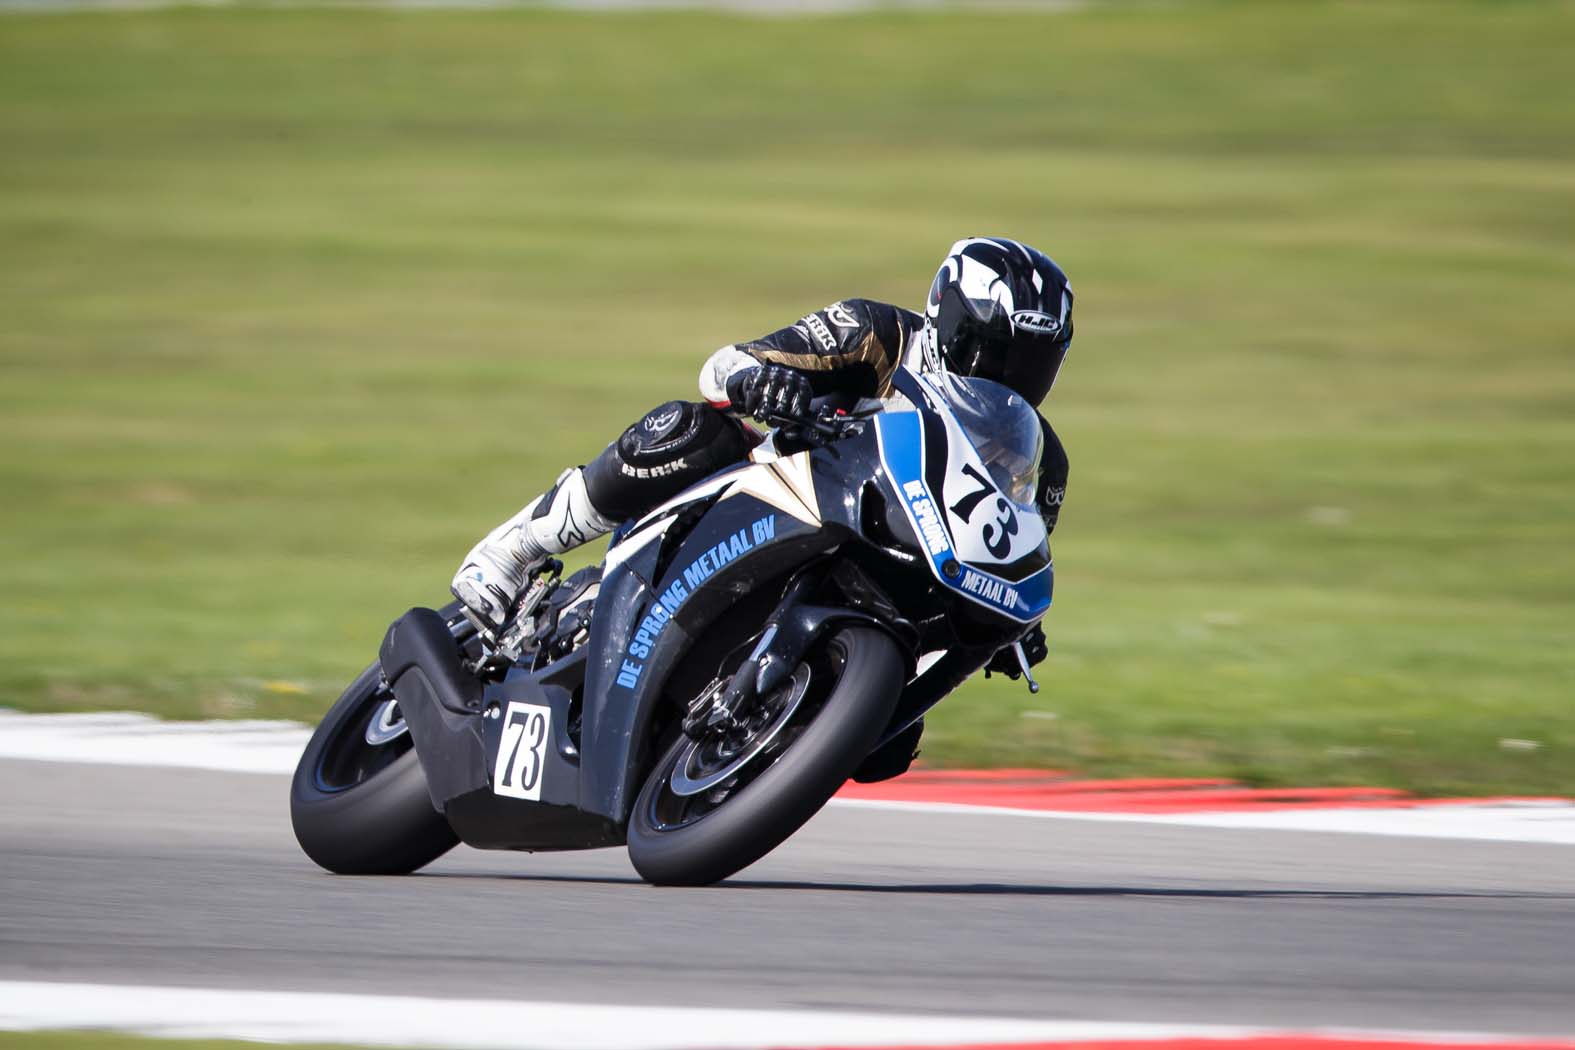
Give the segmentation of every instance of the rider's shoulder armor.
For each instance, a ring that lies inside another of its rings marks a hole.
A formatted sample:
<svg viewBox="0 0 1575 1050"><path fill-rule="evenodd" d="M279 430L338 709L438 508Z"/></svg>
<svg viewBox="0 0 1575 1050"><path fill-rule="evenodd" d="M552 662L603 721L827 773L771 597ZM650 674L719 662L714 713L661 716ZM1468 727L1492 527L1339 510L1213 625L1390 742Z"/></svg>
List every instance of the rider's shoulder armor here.
<svg viewBox="0 0 1575 1050"><path fill-rule="evenodd" d="M867 299L844 299L812 313L789 326L756 340L735 344L737 348L760 362L790 367L808 374L817 395L836 392L865 397L884 397L890 390L892 374L901 362L906 346L923 325L922 316L896 306Z"/></svg>

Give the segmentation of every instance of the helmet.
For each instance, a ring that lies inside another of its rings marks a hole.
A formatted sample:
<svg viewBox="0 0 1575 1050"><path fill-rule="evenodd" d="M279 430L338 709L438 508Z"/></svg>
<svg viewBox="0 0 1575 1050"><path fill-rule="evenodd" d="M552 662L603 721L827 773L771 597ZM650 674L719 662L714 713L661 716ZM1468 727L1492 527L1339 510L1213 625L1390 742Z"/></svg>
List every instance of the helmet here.
<svg viewBox="0 0 1575 1050"><path fill-rule="evenodd" d="M1072 339L1072 289L1063 271L1046 255L1017 241L1003 238L971 238L955 242L937 273L926 304L923 349L924 368L993 380L1009 387L1037 406L1052 388Z"/></svg>

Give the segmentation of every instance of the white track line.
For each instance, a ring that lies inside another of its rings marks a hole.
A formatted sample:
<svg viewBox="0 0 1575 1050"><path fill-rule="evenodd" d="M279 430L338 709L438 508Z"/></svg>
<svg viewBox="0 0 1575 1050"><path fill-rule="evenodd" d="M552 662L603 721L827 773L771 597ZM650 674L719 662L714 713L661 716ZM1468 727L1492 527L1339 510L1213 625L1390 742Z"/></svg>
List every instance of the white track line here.
<svg viewBox="0 0 1575 1050"><path fill-rule="evenodd" d="M48 761L204 769L227 772L290 775L312 730L289 721L239 721L163 722L140 713L30 714L0 709L0 757ZM1199 812L1178 814L1096 813L1073 811L1033 811L1008 808L937 803L836 799L835 806L946 814L990 814L1020 817L1270 830L1339 832L1398 836L1575 845L1575 804L1568 801L1477 803L1356 809L1302 807L1284 810Z"/></svg>
<svg viewBox="0 0 1575 1050"><path fill-rule="evenodd" d="M310 728L290 721L241 721L165 722L138 713L28 714L0 709L0 757L66 762L207 769L225 772L291 774L311 733Z"/></svg>
<svg viewBox="0 0 1575 1050"><path fill-rule="evenodd" d="M1575 845L1575 803L1564 801L1512 801L1478 804L1467 801L1409 807L1401 806L1353 809L1304 807L1246 812L1223 811L1164 814L1039 810L938 803L853 799L834 799L837 806L931 813L984 813L1034 818L1265 830L1331 832L1445 839Z"/></svg>
<svg viewBox="0 0 1575 1050"><path fill-rule="evenodd" d="M600 1004L441 999L349 994L245 991L91 984L0 981L0 1030L109 1029L170 1038L222 1038L291 1043L329 1042L368 1046L443 1047L465 1050L749 1050L768 1047L817 1047L946 1046L1068 1041L1197 1039L1241 1040L1289 1034L1282 1031L1238 1026L1024 1020L865 1013L618 1006ZM1517 1037L1455 1033L1316 1031L1324 1037L1379 1038L1427 1045L1517 1043Z"/></svg>
<svg viewBox="0 0 1575 1050"><path fill-rule="evenodd" d="M491 1000L451 1000L368 995L269 992L0 981L0 1029L107 1028L168 1037L236 1038L277 1042L328 1042L386 1046L439 1046L480 1050L523 1048L539 1050L666 1050L677 1047L701 1050L771 1046L872 1046L1018 1042L1085 1035L1133 1038L1223 1032L1230 1036L1245 1029L1181 1029L1148 1025L1073 1025L1051 1022L823 1012L644 1007Z"/></svg>

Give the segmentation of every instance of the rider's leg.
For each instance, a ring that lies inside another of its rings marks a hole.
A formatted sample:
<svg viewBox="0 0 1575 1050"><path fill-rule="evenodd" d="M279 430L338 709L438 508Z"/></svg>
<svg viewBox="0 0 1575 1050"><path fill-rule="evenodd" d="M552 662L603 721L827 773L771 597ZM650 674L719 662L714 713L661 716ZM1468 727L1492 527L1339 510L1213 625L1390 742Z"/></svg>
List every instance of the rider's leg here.
<svg viewBox="0 0 1575 1050"><path fill-rule="evenodd" d="M606 515L620 521L636 519L716 471L745 459L759 437L737 420L704 403L672 401L656 407L631 426L584 469L589 500Z"/></svg>
<svg viewBox="0 0 1575 1050"><path fill-rule="evenodd" d="M451 592L478 618L495 627L501 624L526 581L549 555L565 552L608 532L617 523L598 511L587 495L583 468L575 467L562 472L555 485L491 532L472 548L451 583Z"/></svg>
<svg viewBox="0 0 1575 1050"><path fill-rule="evenodd" d="M649 411L587 466L567 469L551 488L489 534L469 552L450 589L466 607L493 626L499 625L530 575L549 555L562 553L607 533L620 521L638 517L715 471L745 458L751 446L750 433L743 425L706 404L674 401Z"/></svg>

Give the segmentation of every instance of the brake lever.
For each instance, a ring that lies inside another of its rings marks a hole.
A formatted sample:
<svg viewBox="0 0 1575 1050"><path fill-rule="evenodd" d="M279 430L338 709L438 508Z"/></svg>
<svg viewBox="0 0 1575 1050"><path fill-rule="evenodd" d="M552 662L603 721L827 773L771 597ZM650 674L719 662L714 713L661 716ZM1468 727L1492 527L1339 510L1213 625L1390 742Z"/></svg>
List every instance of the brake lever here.
<svg viewBox="0 0 1575 1050"><path fill-rule="evenodd" d="M842 437L844 427L834 420L842 420L852 418L844 414L819 415L799 417L775 413L770 413L764 421L773 426L790 426L803 428L824 437L833 439Z"/></svg>
<svg viewBox="0 0 1575 1050"><path fill-rule="evenodd" d="M1033 677L1028 660L1021 641L1014 643L1012 647L1030 694L1038 694L1040 687Z"/></svg>

